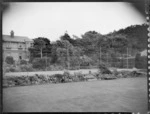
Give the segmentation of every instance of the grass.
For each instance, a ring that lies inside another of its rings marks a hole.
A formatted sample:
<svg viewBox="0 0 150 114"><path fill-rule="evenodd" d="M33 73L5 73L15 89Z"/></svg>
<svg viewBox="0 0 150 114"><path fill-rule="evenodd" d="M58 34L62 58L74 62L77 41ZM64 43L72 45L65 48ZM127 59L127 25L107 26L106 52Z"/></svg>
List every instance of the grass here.
<svg viewBox="0 0 150 114"><path fill-rule="evenodd" d="M129 78L114 80L103 80L99 81L83 82L72 83L56 84L41 85L31 86L17 87L7 88L3 89L3 111L6 112L135 112L146 113L147 107L147 80L146 76L141 78Z"/></svg>

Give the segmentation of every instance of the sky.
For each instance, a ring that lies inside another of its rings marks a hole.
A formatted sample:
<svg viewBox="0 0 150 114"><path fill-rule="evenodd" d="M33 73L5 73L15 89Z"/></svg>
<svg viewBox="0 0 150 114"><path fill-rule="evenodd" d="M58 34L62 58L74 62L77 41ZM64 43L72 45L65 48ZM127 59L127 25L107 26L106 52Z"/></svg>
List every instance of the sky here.
<svg viewBox="0 0 150 114"><path fill-rule="evenodd" d="M115 30L120 30L118 29L124 28L128 26L138 24L142 24L146 22L146 21L138 11L134 9L130 3L122 2L74 2L68 3L70 2L63 2L65 3L57 2L50 2L46 3L42 2L31 3L33 2L28 3L24 2L17 3L13 2L14 3L10 3L10 6L8 10L4 13L3 14L2 23L2 28L3 34L9 35L11 30L13 30L14 31L16 36L26 36L32 39L34 38L41 37L45 37L49 39L52 41L58 40L66 31L70 36L75 35L79 37L83 34L88 31L96 31L102 34L106 34Z"/></svg>

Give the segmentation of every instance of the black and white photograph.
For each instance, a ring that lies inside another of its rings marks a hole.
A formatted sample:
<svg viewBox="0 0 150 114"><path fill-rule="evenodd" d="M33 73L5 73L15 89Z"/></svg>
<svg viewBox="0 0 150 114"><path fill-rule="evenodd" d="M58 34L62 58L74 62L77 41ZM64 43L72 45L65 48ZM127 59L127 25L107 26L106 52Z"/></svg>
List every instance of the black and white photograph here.
<svg viewBox="0 0 150 114"><path fill-rule="evenodd" d="M146 17L145 1L134 3L128 2L4 2L5 9L2 16L2 72L2 104L3 102L2 111L5 112L130 112L134 114L147 114L148 110L148 98L147 69L148 65L147 58L148 30L149 26Z"/></svg>

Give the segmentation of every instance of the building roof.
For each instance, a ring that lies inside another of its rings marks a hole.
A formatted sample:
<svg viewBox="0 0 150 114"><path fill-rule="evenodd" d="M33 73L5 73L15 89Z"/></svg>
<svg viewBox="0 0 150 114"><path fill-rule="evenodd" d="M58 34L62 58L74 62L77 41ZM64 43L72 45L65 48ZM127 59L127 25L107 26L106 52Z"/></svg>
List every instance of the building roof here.
<svg viewBox="0 0 150 114"><path fill-rule="evenodd" d="M27 38L29 37L21 36L16 36L12 37L9 35L3 35L3 41L17 42L23 42L27 41L28 42L32 42L32 39Z"/></svg>

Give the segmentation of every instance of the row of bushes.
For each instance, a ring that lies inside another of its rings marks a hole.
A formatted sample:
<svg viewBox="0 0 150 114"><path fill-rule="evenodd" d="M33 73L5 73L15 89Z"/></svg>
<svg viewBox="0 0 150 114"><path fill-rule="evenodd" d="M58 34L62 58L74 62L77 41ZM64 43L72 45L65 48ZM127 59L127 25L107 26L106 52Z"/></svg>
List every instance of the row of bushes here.
<svg viewBox="0 0 150 114"><path fill-rule="evenodd" d="M62 74L46 75L39 75L37 74L33 76L27 76L11 77L7 77L7 76L3 78L3 87L20 86L35 85L39 84L54 83L59 83L76 82L83 81L87 81L90 79L88 78L91 74L91 77L93 77L93 79L101 80L105 80L121 78L134 77L146 76L146 74L137 72L138 71L133 71L131 72L127 71L123 71L119 72L115 70L115 71L110 74L95 73L83 74L80 72L74 73L74 75L70 74L69 72L65 72Z"/></svg>
<svg viewBox="0 0 150 114"><path fill-rule="evenodd" d="M4 87L15 86L20 86L33 85L38 84L53 83L58 83L73 82L84 81L85 78L82 76L85 76L80 73L75 73L75 75L71 75L70 73L66 72L63 73L65 74L61 74L47 75L39 75L37 74L33 76L19 76L13 77L7 76L3 78L3 85Z"/></svg>

